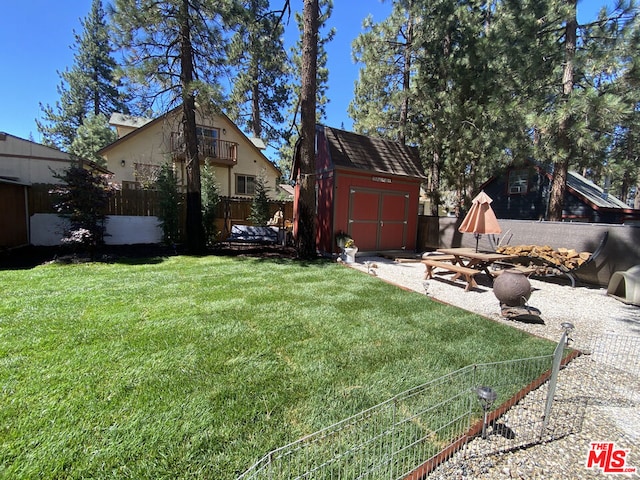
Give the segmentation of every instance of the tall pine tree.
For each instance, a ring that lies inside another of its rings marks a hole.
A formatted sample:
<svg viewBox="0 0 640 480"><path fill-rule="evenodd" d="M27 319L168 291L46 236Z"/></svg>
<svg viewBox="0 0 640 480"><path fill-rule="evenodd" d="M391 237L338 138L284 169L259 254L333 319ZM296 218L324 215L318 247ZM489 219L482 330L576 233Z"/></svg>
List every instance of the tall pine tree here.
<svg viewBox="0 0 640 480"><path fill-rule="evenodd" d="M295 46L290 49L291 69L290 83L288 87L290 91L290 99L288 115L288 128L284 133L284 141L279 152L280 159L279 167L287 179L290 172L291 160L294 154L294 147L301 135L301 85L303 74L302 58L303 46L302 34ZM316 93L316 122L321 122L326 116L326 106L329 101L327 95L328 89L329 71L327 67L327 59L326 44L332 41L335 35L335 28L329 28L324 32L333 10L333 0L318 0L318 22L315 89ZM304 31L303 15L296 13L295 18L300 31Z"/></svg>
<svg viewBox="0 0 640 480"><path fill-rule="evenodd" d="M260 138L268 143L281 141L284 118L283 114L289 99L289 91L287 87L290 70L283 40L284 29L279 17L279 12L269 11L269 0L246 0L245 16L241 20L230 44L228 63L236 72L233 81L229 104L228 113L235 123L249 131L253 137Z"/></svg>
<svg viewBox="0 0 640 480"><path fill-rule="evenodd" d="M554 193L551 197L550 218L558 219L561 215L566 173L569 167L592 171L611 170L612 152L624 152L611 146L613 137L627 154L633 141L627 142L623 133L633 135L633 121L637 98L632 82L638 50L632 27L637 24L637 8L625 0L619 3L614 10L588 25L577 24L575 0L406 0L396 3L390 18L373 27L355 42L356 53L364 64L350 110L358 129L400 139L399 129L407 112L406 141L420 147L430 179L429 192L432 197L432 214L436 215L442 189L456 189L459 198L467 198L499 166L533 157L555 167ZM409 88L403 83L402 66L411 63ZM636 157L631 153L627 165Z"/></svg>
<svg viewBox="0 0 640 480"><path fill-rule="evenodd" d="M105 20L105 14L101 0L93 0L90 13L81 22L82 34L75 34L75 45L74 66L60 74L62 81L58 88L60 98L54 106L40 104L43 114L43 120L36 120L37 127L43 137L43 143L68 151L75 139L77 130L84 122L88 115L92 114L96 117L102 114L108 117L114 111L128 112L126 98L120 93L115 75L117 64L111 54L110 33ZM97 145L96 151L104 145Z"/></svg>
<svg viewBox="0 0 640 480"><path fill-rule="evenodd" d="M380 136L393 140L404 142L412 136L407 131L410 126L408 120L412 102L411 79L415 73L416 47L413 33L416 16L413 7L413 0L407 0L394 3L391 15L381 23L374 24L370 16L363 23L365 32L357 37L353 44L353 56L356 61L363 64L354 92L354 99L349 106L349 115L354 121L354 129L360 133Z"/></svg>
<svg viewBox="0 0 640 480"><path fill-rule="evenodd" d="M539 36L548 38L547 44L556 45L556 50L549 53L555 68L540 86L537 105L533 113L537 135L535 147L536 158L552 166L553 175L548 208L548 219L558 221L562 219L568 169L594 167L599 170L607 161L614 132L622 120L625 112L634 108L615 87L617 74L622 57L617 55L626 31L634 24L638 11L632 4L623 0L608 14L604 10L595 22L584 25L578 22L578 5L576 0L558 0L551 3L549 11L540 20ZM526 79L530 73L519 70L520 79Z"/></svg>
<svg viewBox="0 0 640 480"><path fill-rule="evenodd" d="M180 104L181 113L181 127L185 142L187 193L186 203L187 209L186 232L188 252L201 254L206 246L206 238L202 220L201 180L196 125L196 101L202 109L216 109L221 101L220 76L225 72L226 50L225 26L234 24L237 20L234 16L241 13L234 1L214 0L116 0L113 18L119 41L125 52L127 72L131 81L137 84L145 93L146 101L159 106Z"/></svg>
<svg viewBox="0 0 640 480"><path fill-rule="evenodd" d="M318 52L319 10L318 0L304 0L303 13L303 21L301 79L300 100L302 125L300 143L300 166L297 181L300 192L297 204L297 228L295 232L298 252L299 256L304 259L311 259L315 257L317 252L316 241L316 220L315 213L316 209L315 186L315 139L317 80Z"/></svg>

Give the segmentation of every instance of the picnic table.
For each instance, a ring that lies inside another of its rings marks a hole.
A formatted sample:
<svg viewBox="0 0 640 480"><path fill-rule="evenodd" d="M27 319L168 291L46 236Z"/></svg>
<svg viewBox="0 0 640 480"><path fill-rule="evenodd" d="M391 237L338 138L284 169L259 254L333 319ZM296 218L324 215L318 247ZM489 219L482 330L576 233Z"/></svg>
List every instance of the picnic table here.
<svg viewBox="0 0 640 480"><path fill-rule="evenodd" d="M492 252L479 252L472 248L442 248L437 250L438 254L422 260L426 267L425 278L433 278L433 269L438 268L454 273L453 280L454 281L463 276L467 284L465 290L467 291L477 286L477 283L474 278L476 274L483 272L487 274L491 280L494 276L490 270L491 265L497 262L501 263L517 257L517 255L511 255Z"/></svg>

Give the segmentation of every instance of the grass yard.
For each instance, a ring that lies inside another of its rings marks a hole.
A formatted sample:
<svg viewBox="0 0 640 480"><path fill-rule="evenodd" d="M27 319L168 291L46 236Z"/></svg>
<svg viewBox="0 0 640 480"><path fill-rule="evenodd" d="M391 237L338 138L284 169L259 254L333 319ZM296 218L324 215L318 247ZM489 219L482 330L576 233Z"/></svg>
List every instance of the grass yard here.
<svg viewBox="0 0 640 480"><path fill-rule="evenodd" d="M437 303L420 294L404 291L344 266L329 262L305 263L280 259L180 256L106 264L45 265L28 270L0 270L0 478L186 478L233 479L269 451L383 401L393 395L471 363L496 361L551 353L553 344L462 310Z"/></svg>

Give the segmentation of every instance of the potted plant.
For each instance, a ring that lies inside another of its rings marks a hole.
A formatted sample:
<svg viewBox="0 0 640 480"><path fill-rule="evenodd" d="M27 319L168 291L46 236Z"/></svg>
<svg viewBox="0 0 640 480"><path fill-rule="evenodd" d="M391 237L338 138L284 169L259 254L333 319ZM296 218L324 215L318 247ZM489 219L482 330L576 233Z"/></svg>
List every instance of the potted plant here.
<svg viewBox="0 0 640 480"><path fill-rule="evenodd" d="M355 263L355 256L358 251L358 247L355 244L354 239L350 238L344 243L345 263Z"/></svg>
<svg viewBox="0 0 640 480"><path fill-rule="evenodd" d="M336 240L336 244L342 251L345 247L345 244L347 240L351 239L351 237L347 234L342 231L338 231L335 236Z"/></svg>

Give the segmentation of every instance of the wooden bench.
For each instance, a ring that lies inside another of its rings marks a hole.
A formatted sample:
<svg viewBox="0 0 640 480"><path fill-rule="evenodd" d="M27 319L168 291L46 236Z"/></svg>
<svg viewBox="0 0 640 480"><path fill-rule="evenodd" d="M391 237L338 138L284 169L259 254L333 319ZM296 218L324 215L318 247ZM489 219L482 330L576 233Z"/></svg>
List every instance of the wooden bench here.
<svg viewBox="0 0 640 480"><path fill-rule="evenodd" d="M453 278L455 281L458 277L463 276L467 283L465 290L466 291L477 286L474 276L481 272L479 270L452 263L447 263L443 261L427 259L422 260L422 262L426 268L425 279L433 278L433 268L440 268L457 274Z"/></svg>
<svg viewBox="0 0 640 480"><path fill-rule="evenodd" d="M445 261L455 263L457 263L457 259L456 256L452 255L444 254L432 254L422 258L424 259L422 260L428 260Z"/></svg>

